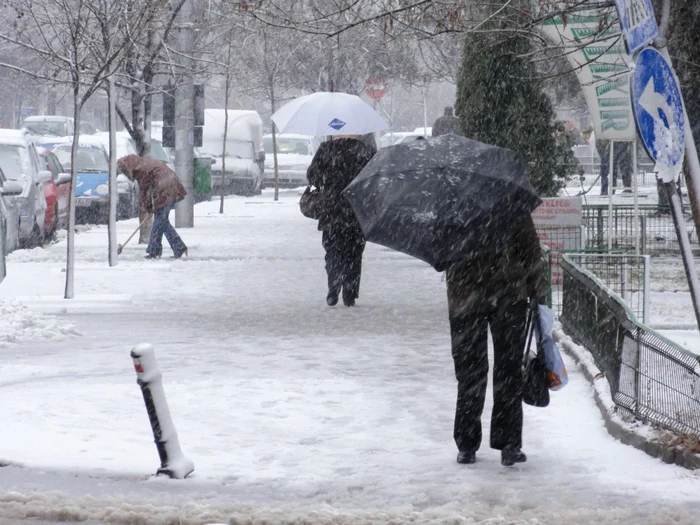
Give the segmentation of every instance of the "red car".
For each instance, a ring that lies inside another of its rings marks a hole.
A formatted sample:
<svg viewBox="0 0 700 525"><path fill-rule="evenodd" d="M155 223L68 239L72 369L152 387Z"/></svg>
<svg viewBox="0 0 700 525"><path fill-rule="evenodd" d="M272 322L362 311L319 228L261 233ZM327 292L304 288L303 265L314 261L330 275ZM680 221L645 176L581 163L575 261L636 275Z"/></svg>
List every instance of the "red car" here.
<svg viewBox="0 0 700 525"><path fill-rule="evenodd" d="M63 168L57 158L51 151L41 148L36 148L38 149L42 159L46 162L46 166L41 168L51 171L54 179L47 181L44 185L46 203L45 224L45 236L49 236L59 229L67 225L68 219L70 188L71 175L64 172Z"/></svg>

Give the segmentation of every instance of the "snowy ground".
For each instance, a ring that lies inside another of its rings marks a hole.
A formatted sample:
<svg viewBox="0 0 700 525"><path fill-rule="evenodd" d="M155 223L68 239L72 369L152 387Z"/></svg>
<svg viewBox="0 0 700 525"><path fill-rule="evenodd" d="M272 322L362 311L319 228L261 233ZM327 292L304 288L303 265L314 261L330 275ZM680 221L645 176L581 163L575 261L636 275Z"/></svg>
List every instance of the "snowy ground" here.
<svg viewBox="0 0 700 525"><path fill-rule="evenodd" d="M229 199L225 216L218 215L216 202L197 205L195 230L180 230L192 256L187 260L143 261L143 247L127 246L117 269L106 266L106 229L94 228L78 234L76 300L67 307L62 300L64 244L11 254L0 300L0 313L11 312L14 323L0 323L0 463L11 463L0 469L0 525L19 523L21 519L127 524L254 523L333 523L636 524L696 524L700 510L700 479L694 473L668 465L610 439L592 399L591 387L570 361L571 384L555 395L548 409L525 408L525 448L530 460L520 468L501 468L498 454L483 446L475 466L458 465L451 434L456 391L451 359L444 284L440 275L418 261L370 244L366 252L361 296L357 308L327 307L320 232L298 212L298 193L286 192L278 204L268 194L252 199ZM180 481L149 478L159 463L128 351L140 341L155 344L174 420L184 452L195 461L194 477ZM133 221L120 223L119 239L125 238L136 225Z"/></svg>

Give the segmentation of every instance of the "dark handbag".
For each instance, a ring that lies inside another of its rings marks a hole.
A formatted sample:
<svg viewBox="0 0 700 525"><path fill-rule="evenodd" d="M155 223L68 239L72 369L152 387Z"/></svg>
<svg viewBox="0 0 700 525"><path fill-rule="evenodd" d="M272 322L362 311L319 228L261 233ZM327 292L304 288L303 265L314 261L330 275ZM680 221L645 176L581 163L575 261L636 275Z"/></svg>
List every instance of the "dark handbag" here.
<svg viewBox="0 0 700 525"><path fill-rule="evenodd" d="M307 186L306 190L302 195L299 204L301 213L306 217L317 220L319 217L319 207L321 196L319 189L311 189L311 186Z"/></svg>
<svg viewBox="0 0 700 525"><path fill-rule="evenodd" d="M536 352L529 351L535 330L535 326L538 321L538 310L536 301L533 301L534 306L529 309L527 329L528 335L523 362L523 402L529 405L539 407L545 407L549 405L550 399L544 353L542 342L538 336L536 339Z"/></svg>

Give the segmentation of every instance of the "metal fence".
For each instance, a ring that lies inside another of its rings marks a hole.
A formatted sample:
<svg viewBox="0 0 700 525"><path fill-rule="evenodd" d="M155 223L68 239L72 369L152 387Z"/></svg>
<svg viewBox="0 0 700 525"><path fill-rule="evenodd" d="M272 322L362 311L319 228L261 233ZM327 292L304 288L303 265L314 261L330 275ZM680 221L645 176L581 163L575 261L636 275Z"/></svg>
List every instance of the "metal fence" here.
<svg viewBox="0 0 700 525"><path fill-rule="evenodd" d="M609 230L612 234L612 248L628 252L636 250L636 239L639 234L640 254L658 255L679 254L680 250L673 221L668 207L655 205L639 205L639 218L635 217L634 205L614 205L611 216L607 204L583 206L583 219L585 248L590 249L607 249ZM684 206L684 212L692 250L696 255L700 255L700 246L689 206Z"/></svg>
<svg viewBox="0 0 700 525"><path fill-rule="evenodd" d="M579 265L574 257L568 254L563 256L561 263L564 276L562 311L559 319L565 331L590 351L609 383L616 406L640 419L683 434L690 434L700 437L700 361L698 357L645 326L639 321L626 302L592 273Z"/></svg>
<svg viewBox="0 0 700 525"><path fill-rule="evenodd" d="M592 274L608 288L625 300L627 304L638 319L645 323L649 322L650 311L649 307L650 269L651 265L650 256L640 256L621 253L571 253L567 255L569 261Z"/></svg>

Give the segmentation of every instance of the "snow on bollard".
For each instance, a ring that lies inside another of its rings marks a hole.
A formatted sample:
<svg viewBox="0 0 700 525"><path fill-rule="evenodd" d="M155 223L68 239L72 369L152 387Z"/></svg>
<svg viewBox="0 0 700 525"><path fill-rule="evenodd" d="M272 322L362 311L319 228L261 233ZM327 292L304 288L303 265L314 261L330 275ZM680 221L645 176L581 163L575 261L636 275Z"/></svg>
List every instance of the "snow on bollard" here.
<svg viewBox="0 0 700 525"><path fill-rule="evenodd" d="M139 344L131 351L131 355L137 375L137 383L141 389L161 463L161 467L157 471L156 475L164 474L175 479L183 479L194 471L194 465L192 461L183 455L175 427L172 420L162 384L162 374L157 365L153 346L149 344Z"/></svg>

